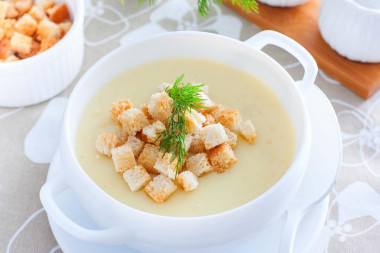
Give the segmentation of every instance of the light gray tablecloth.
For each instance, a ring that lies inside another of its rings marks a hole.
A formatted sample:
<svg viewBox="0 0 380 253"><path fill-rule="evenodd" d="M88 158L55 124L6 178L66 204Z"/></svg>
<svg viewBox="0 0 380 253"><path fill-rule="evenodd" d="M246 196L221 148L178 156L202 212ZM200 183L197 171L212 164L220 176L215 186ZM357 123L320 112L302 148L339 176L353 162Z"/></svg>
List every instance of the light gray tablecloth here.
<svg viewBox="0 0 380 253"><path fill-rule="evenodd" d="M380 91L366 102L340 84L320 71L316 83L327 95L335 108L341 126L344 148L343 164L338 182L331 195L330 206L325 227L317 243L312 250L313 253L332 252L357 252L371 253L380 252ZM68 89L49 101L31 107L11 109L0 109L0 252L59 252L59 247L52 234L46 216L39 199L39 191L46 179L49 163L57 145L62 113L68 97L76 81ZM119 0L85 0L86 6L85 34L86 42L86 49L83 67L79 77L98 59L120 45L127 44L137 38L158 33L177 30L196 30L213 32L241 40L245 40L261 30L227 8L213 8L211 18L201 19L197 18L196 0L178 0L158 1L152 8L145 5L140 9L137 8L137 0L127 0L125 6L121 6ZM279 49L268 47L267 52L275 58L296 78L302 77L302 69L295 59Z"/></svg>

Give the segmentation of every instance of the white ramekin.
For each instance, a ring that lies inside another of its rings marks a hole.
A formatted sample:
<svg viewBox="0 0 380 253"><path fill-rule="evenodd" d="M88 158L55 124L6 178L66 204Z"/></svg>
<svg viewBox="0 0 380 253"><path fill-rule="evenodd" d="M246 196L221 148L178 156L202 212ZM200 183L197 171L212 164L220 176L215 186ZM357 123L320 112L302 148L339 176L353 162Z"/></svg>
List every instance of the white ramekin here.
<svg viewBox="0 0 380 253"><path fill-rule="evenodd" d="M310 0L258 0L262 3L264 3L271 6L280 7L292 7L306 3L306 2Z"/></svg>
<svg viewBox="0 0 380 253"><path fill-rule="evenodd" d="M56 95L67 87L74 79L79 72L82 64L84 49L83 25L84 19L84 1L80 0L65 0L68 6L73 20L73 25L67 34L58 43L48 50L33 57L15 62L5 63L0 63L0 106L7 107L15 107L32 105L46 100Z"/></svg>
<svg viewBox="0 0 380 253"><path fill-rule="evenodd" d="M323 0L320 8L319 21L319 28L322 36L327 43L336 51L341 55L351 60L371 63L380 62L380 1L376 0Z"/></svg>
<svg viewBox="0 0 380 253"><path fill-rule="evenodd" d="M276 32L265 31L244 42L213 34L196 32L174 32L155 36L115 50L100 60L81 78L70 97L65 114L60 146L60 152L63 162L63 168L60 174L50 180L42 187L40 195L42 203L51 219L69 233L83 240L104 243L123 243L139 249L151 246L150 253L159 247L169 247L177 249L203 247L229 242L261 230L267 223L281 216L300 185L309 158L311 138L309 117L302 96L313 85L318 69L314 60L306 50L289 38ZM151 214L131 208L117 201L106 193L93 182L80 166L75 155L75 138L77 126L83 110L88 102L99 89L116 76L128 69L151 61L174 57L194 57L217 61L250 73L263 81L275 92L292 120L296 134L296 154L292 165L283 177L265 193L246 204L234 209L214 215L198 217L170 217ZM56 204L53 196L68 187L73 189L88 213L104 230L92 230L80 226L66 217ZM270 57L260 50L269 43L278 46L293 54L303 65L305 72L303 80L295 83L286 70Z"/></svg>

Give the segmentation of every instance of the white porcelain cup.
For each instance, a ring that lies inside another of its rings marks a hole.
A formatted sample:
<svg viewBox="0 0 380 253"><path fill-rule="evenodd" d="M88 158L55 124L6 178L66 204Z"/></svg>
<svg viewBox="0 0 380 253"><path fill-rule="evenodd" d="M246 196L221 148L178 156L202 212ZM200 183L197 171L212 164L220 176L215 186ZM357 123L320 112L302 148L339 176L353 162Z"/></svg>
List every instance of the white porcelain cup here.
<svg viewBox="0 0 380 253"><path fill-rule="evenodd" d="M67 232L83 240L104 243L124 243L138 249L152 247L150 252L154 251L155 247L168 247L178 249L203 247L230 242L259 231L272 221L281 216L300 185L309 157L311 140L310 123L303 96L314 83L318 68L312 56L296 42L285 36L270 30L258 34L245 42L239 41L215 34L196 32L174 32L151 37L115 50L97 62L81 79L76 86L69 100L65 114L60 149L64 169L56 176L42 187L40 197L49 217ZM98 90L116 76L133 67L156 60L174 57L196 57L216 61L250 73L261 80L273 90L289 115L294 125L296 136L296 152L294 160L286 173L276 184L263 194L246 204L231 210L213 215L198 217L170 217L157 215L134 209L112 198L94 183L81 167L75 155L75 137L79 119L88 102ZM88 213L104 230L93 230L82 227L68 218L55 203L53 196L68 187L72 188ZM304 78L296 83L279 64L260 50L269 43L278 46L293 54L301 63L305 70Z"/></svg>
<svg viewBox="0 0 380 253"><path fill-rule="evenodd" d="M4 63L0 63L0 106L7 107L15 107L26 106L36 104L46 100L56 95L65 89L74 79L80 71L82 63L84 51L84 37L83 33L84 11L84 1L80 0L66 0L61 2L65 2L68 6L73 22L72 26L68 32L56 45L42 53L29 58L14 62Z"/></svg>
<svg viewBox="0 0 380 253"><path fill-rule="evenodd" d="M258 0L261 2L271 6L278 7L292 7L300 5L305 3L310 0Z"/></svg>

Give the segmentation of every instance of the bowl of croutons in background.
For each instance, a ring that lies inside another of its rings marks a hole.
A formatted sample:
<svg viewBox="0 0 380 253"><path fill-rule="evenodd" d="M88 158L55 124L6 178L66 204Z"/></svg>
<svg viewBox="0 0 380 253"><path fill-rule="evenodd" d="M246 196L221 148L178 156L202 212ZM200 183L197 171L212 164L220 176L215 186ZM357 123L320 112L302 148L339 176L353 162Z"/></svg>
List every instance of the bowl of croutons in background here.
<svg viewBox="0 0 380 253"><path fill-rule="evenodd" d="M83 24L84 16L84 1L70 0L0 0L0 106L9 107L28 106L44 101L56 95L65 89L73 80L79 72L82 64L84 49Z"/></svg>

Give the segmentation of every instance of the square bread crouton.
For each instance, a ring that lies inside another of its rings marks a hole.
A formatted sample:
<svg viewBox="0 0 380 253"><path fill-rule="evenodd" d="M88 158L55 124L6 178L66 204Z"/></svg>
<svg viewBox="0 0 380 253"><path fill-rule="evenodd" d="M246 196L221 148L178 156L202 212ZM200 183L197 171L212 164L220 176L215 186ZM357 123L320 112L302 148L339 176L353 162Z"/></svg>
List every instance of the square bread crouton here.
<svg viewBox="0 0 380 253"><path fill-rule="evenodd" d="M172 162L171 163L173 155L169 153L164 154L162 151L159 151L159 153L157 159L155 163L154 168L162 174L163 174L174 180L175 180L177 164L178 164L178 160L177 158Z"/></svg>
<svg viewBox="0 0 380 253"><path fill-rule="evenodd" d="M55 5L55 1L53 0L35 0L35 5L42 8L45 11L54 6Z"/></svg>
<svg viewBox="0 0 380 253"><path fill-rule="evenodd" d="M4 32L2 28L0 26L0 42L4 36Z"/></svg>
<svg viewBox="0 0 380 253"><path fill-rule="evenodd" d="M159 92L161 93L156 93L152 94L151 98L148 104L148 110L153 119L158 120L162 122L166 122L165 121L171 114L172 109L171 106L173 102L173 99L169 97L169 95L165 92Z"/></svg>
<svg viewBox="0 0 380 253"><path fill-rule="evenodd" d="M139 156L137 163L140 165L141 165L150 173L155 174L159 174L160 172L155 169L154 166L158 157L159 153L159 147L151 144L146 143L143 149L143 150Z"/></svg>
<svg viewBox="0 0 380 253"><path fill-rule="evenodd" d="M37 41L33 40L32 43L31 51L27 54L22 53L18 53L19 56L24 59L27 58L31 57L35 55L39 52L41 47L39 43Z"/></svg>
<svg viewBox="0 0 380 253"><path fill-rule="evenodd" d="M199 132L196 134L192 135L192 139L189 150L188 151L192 153L201 153L206 151L206 150L203 138L202 137Z"/></svg>
<svg viewBox="0 0 380 253"><path fill-rule="evenodd" d="M9 3L8 2L0 1L0 20L4 20L6 18L9 6Z"/></svg>
<svg viewBox="0 0 380 253"><path fill-rule="evenodd" d="M109 157L111 157L111 150L116 147L120 146L121 143L118 137L112 134L108 133L102 133L97 136L97 138L95 144L96 149L100 154L105 155Z"/></svg>
<svg viewBox="0 0 380 253"><path fill-rule="evenodd" d="M145 187L145 193L152 199L156 202L158 203L162 203L168 199L172 193L174 193L177 189L177 187L171 179L164 175L159 175L155 177L154 177L152 181Z"/></svg>
<svg viewBox="0 0 380 253"><path fill-rule="evenodd" d="M121 124L118 119L121 113L129 109L134 107L130 100L128 99L124 99L112 104L112 108L110 111L112 120L116 123L120 125L122 125Z"/></svg>
<svg viewBox="0 0 380 253"><path fill-rule="evenodd" d="M248 120L240 124L239 129L239 131L240 135L250 143L252 144L257 138L256 131L254 126L250 120Z"/></svg>
<svg viewBox="0 0 380 253"><path fill-rule="evenodd" d="M66 21L61 23L60 22L59 26L61 30L62 37L66 34L67 34L70 29L72 25L73 24L69 21Z"/></svg>
<svg viewBox="0 0 380 253"><path fill-rule="evenodd" d="M12 55L12 49L11 44L9 39L4 39L0 40L0 59L4 60L8 58L8 57Z"/></svg>
<svg viewBox="0 0 380 253"><path fill-rule="evenodd" d="M185 168L193 173L197 176L199 177L204 175L214 170L210 163L206 153L201 153L194 155L187 158L185 164Z"/></svg>
<svg viewBox="0 0 380 253"><path fill-rule="evenodd" d="M28 12L33 6L33 0L16 0L18 1L14 1L14 5L17 11L18 11L21 17L23 14Z"/></svg>
<svg viewBox="0 0 380 253"><path fill-rule="evenodd" d="M149 174L142 166L138 165L139 166L136 166L131 169L127 170L123 173L123 177L124 179L128 184L132 192L135 192L146 186L151 180L151 176Z"/></svg>
<svg viewBox="0 0 380 253"><path fill-rule="evenodd" d="M177 181L184 191L187 192L192 191L196 189L198 185L198 181L196 176L190 171L184 171L179 174L177 178Z"/></svg>
<svg viewBox="0 0 380 253"><path fill-rule="evenodd" d="M205 118L206 119L205 122L203 122L202 126L204 127L210 125L215 124L217 123L215 119L213 118L211 114L205 113L203 113L203 115Z"/></svg>
<svg viewBox="0 0 380 253"><path fill-rule="evenodd" d="M233 150L236 146L237 142L237 135L229 130L228 128L224 127L224 129L228 138L227 142L231 147Z"/></svg>
<svg viewBox="0 0 380 253"><path fill-rule="evenodd" d="M236 157L230 145L226 143L222 144L209 150L208 153L209 159L215 171L219 173L223 173L224 172L234 164L236 163L238 159Z"/></svg>
<svg viewBox="0 0 380 253"><path fill-rule="evenodd" d="M113 160L116 172L120 172L122 173L136 166L136 162L133 151L129 144L127 144L127 143L123 145L118 147L111 150Z"/></svg>
<svg viewBox="0 0 380 253"><path fill-rule="evenodd" d="M135 108L131 108L129 109L124 111L119 115L118 120L122 125L124 131L129 135L135 136L138 131L142 130L145 126L149 124L149 122L147 118L143 112L139 109Z"/></svg>
<svg viewBox="0 0 380 253"><path fill-rule="evenodd" d="M188 130L188 133L193 134L197 133L202 127L203 122L207 121L206 120L206 118L200 113L195 110L190 111L192 112L186 112L185 117Z"/></svg>
<svg viewBox="0 0 380 253"><path fill-rule="evenodd" d="M142 130L142 139L146 142L154 144L158 146L160 145L162 137L161 138L157 140L158 137L160 132L164 131L166 128L164 124L160 121L157 120L152 124L145 126Z"/></svg>
<svg viewBox="0 0 380 253"><path fill-rule="evenodd" d="M46 15L43 9L41 8L43 7L37 6L33 6L29 12L29 15L35 19L35 20L39 22L40 21L44 19L45 17L46 19Z"/></svg>
<svg viewBox="0 0 380 253"><path fill-rule="evenodd" d="M0 27L3 31L4 33L4 38L11 39L15 31L15 30L14 26L16 22L14 19L7 19L3 20L0 20Z"/></svg>
<svg viewBox="0 0 380 253"><path fill-rule="evenodd" d="M136 159L138 158L145 144L144 142L134 136L129 136L126 143L128 143L132 149L133 152Z"/></svg>
<svg viewBox="0 0 380 253"><path fill-rule="evenodd" d="M9 56L5 61L6 62L14 62L20 60L17 56L13 55Z"/></svg>
<svg viewBox="0 0 380 253"><path fill-rule="evenodd" d="M153 119L149 113L148 106L148 104L146 103L141 105L140 106L141 111L145 114L148 119L150 124L154 122L156 120L153 120Z"/></svg>
<svg viewBox="0 0 380 253"><path fill-rule="evenodd" d="M9 6L7 11L6 18L10 19L14 19L18 17L19 16L19 12L16 9L13 2L9 2Z"/></svg>
<svg viewBox="0 0 380 253"><path fill-rule="evenodd" d="M36 31L38 27L38 24L36 20L28 14L24 14L16 23L15 26L16 30L20 32L25 35L32 36Z"/></svg>
<svg viewBox="0 0 380 253"><path fill-rule="evenodd" d="M32 44L33 38L29 36L27 36L17 32L15 32L11 39L11 46L13 51L17 53L25 54L29 54L30 53L32 48Z"/></svg>
<svg viewBox="0 0 380 253"><path fill-rule="evenodd" d="M69 19L70 16L69 11L67 5L63 3L64 4L58 4L47 10L47 14L48 14L51 21L58 24L68 19Z"/></svg>
<svg viewBox="0 0 380 253"><path fill-rule="evenodd" d="M222 112L228 109L227 107L221 104L216 104L212 106L205 110L205 112L209 114L218 122L219 122L219 118Z"/></svg>
<svg viewBox="0 0 380 253"><path fill-rule="evenodd" d="M203 138L206 150L208 150L217 146L223 143L224 142L228 141L228 138L226 134L223 126L219 123L207 126L201 129L200 133L202 138Z"/></svg>
<svg viewBox="0 0 380 253"><path fill-rule="evenodd" d="M241 118L240 114L238 110L226 110L222 112L221 111L219 118L219 122L230 130L233 131L237 131L239 126L241 122Z"/></svg>
<svg viewBox="0 0 380 253"><path fill-rule="evenodd" d="M59 41L61 37L61 31L59 26L53 22L52 22L46 18L39 22L37 33L37 39L41 41L43 41L49 39L55 41Z"/></svg>

